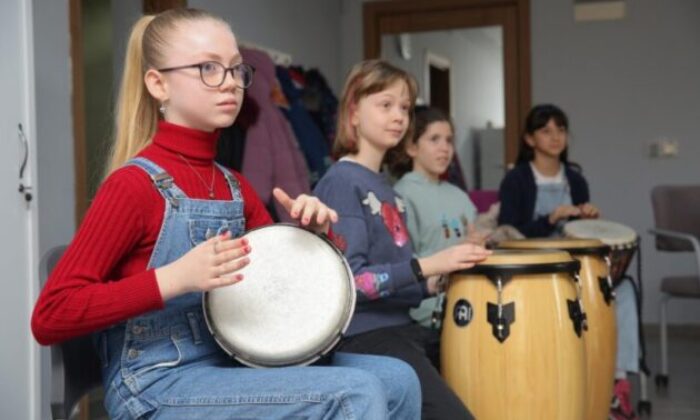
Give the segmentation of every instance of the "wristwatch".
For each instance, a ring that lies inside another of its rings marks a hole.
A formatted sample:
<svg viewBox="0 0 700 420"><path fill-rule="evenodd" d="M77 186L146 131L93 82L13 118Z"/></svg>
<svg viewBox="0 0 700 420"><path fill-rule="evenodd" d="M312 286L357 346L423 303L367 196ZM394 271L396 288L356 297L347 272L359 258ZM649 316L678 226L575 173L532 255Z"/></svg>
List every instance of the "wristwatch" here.
<svg viewBox="0 0 700 420"><path fill-rule="evenodd" d="M419 262L417 258L412 258L410 262L412 270L414 274L419 282L424 282L427 280L426 279L423 273Z"/></svg>

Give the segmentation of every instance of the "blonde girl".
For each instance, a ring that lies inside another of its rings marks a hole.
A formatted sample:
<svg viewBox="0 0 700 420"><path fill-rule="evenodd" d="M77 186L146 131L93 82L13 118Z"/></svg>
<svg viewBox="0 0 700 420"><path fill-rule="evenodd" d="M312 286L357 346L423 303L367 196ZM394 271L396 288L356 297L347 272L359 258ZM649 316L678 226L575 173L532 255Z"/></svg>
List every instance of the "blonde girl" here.
<svg viewBox="0 0 700 420"><path fill-rule="evenodd" d="M145 16L136 23L130 37L118 105L116 135L110 173L99 190L77 234L48 280L32 316L32 330L39 343L48 345L93 332L102 364L106 409L111 419L145 418L172 419L199 418L418 418L419 390L415 375L408 366L392 359L337 354L330 366L257 370L238 366L217 346L204 321L201 292L254 279L245 279L237 271L248 264L250 254L267 250L253 249L241 236L246 230L271 223L271 218L245 178L213 162L219 129L233 124L242 104L245 90L253 81L254 69L242 61L234 34L223 19L195 9L176 9L154 16ZM316 198L302 195L293 200L279 189L273 193L294 219L309 229L323 233L338 215Z"/></svg>

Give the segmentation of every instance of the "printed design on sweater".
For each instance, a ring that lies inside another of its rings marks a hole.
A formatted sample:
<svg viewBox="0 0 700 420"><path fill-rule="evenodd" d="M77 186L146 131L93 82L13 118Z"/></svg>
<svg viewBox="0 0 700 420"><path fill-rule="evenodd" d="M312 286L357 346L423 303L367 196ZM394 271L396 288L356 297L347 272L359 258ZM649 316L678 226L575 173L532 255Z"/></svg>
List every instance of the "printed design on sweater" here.
<svg viewBox="0 0 700 420"><path fill-rule="evenodd" d="M370 208L372 215L380 215L387 229L392 236L395 244L399 247L403 247L409 240L409 235L401 214L405 212L405 206L402 200L398 196L395 200L395 206L387 202L381 202L371 190L362 203Z"/></svg>
<svg viewBox="0 0 700 420"><path fill-rule="evenodd" d="M389 277L388 273L381 273L365 272L355 276L355 280L356 288L360 290L368 299L373 300L377 299L381 297L385 297L389 295L389 291L383 290L384 284L388 281Z"/></svg>
<svg viewBox="0 0 700 420"><path fill-rule="evenodd" d="M347 241L343 235L334 232L333 234L332 241L335 246L341 251L342 251L344 254L347 249Z"/></svg>
<svg viewBox="0 0 700 420"><path fill-rule="evenodd" d="M449 218L444 212L441 216L441 226L443 231L443 235L445 239L450 239L454 233L455 238L460 238L466 235L468 231L468 222L467 218L463 215L459 218Z"/></svg>

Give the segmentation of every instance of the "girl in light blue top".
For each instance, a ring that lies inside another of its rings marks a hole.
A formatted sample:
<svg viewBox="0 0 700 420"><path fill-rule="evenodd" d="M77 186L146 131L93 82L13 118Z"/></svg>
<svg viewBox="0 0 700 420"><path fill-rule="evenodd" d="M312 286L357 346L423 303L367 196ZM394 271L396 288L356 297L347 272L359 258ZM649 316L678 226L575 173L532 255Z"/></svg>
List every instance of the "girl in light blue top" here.
<svg viewBox="0 0 700 420"><path fill-rule="evenodd" d="M406 204L407 226L417 256L421 257L433 254L450 246L467 241L482 245L485 238L472 228L477 212L476 207L464 191L446 181L441 179L453 159L455 151L453 137L454 130L450 119L441 111L435 108L417 107L415 114L416 128L411 140L406 143L405 153L400 154L390 162L390 168L394 175L401 177L394 187ZM440 296L425 299L417 309L411 310L411 316L426 327L436 324L433 314L439 305Z"/></svg>

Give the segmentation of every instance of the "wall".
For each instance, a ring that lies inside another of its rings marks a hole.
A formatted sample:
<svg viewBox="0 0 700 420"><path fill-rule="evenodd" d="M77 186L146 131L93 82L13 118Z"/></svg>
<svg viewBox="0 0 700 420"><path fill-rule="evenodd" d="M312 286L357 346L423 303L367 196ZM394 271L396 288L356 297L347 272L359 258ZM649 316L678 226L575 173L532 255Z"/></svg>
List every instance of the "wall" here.
<svg viewBox="0 0 700 420"><path fill-rule="evenodd" d="M39 208L39 248L42 255L51 247L65 243L71 239L75 228L74 215L75 209L74 160L71 97L72 81L70 57L70 43L68 19L68 0L56 1L45 1L35 0L34 5L34 42L37 132L36 136L37 150L38 192L42 204Z"/></svg>
<svg viewBox="0 0 700 420"><path fill-rule="evenodd" d="M552 102L560 104L569 114L573 136L570 156L582 164L592 192L592 200L602 208L603 217L629 225L641 235L644 295L644 321L657 323L660 277L664 275L689 273L696 269L688 254L670 256L657 254L647 230L653 223L650 199L651 187L661 184L697 183L700 178L700 145L697 125L700 115L700 3L693 0L647 0L627 1L627 17L621 21L574 23L571 3L558 0L533 0L532 5L532 27L533 102ZM674 159L649 159L648 154L649 143L661 137L668 137L679 141L680 155ZM670 321L700 323L700 306L696 301L674 301L669 312Z"/></svg>
<svg viewBox="0 0 700 420"><path fill-rule="evenodd" d="M592 200L601 207L604 217L629 225L641 235L642 245L644 300L644 323L658 323L659 284L661 275L689 273L696 270L689 255L659 255L653 248L651 237L646 232L653 224L649 192L655 184L697 183L700 178L700 144L697 126L700 114L700 2L693 0L647 0L627 1L627 17L621 21L574 23L572 1L550 0L531 0L532 70L533 102L554 102L560 104L570 115L573 135L571 150L572 159L582 164L592 192ZM343 0L341 14L341 74L363 57L362 30L362 0ZM700 323L700 306L696 301L676 301L668 312L671 323ZM649 143L661 137L669 137L679 142L680 154L676 159L649 159L648 154Z"/></svg>
<svg viewBox="0 0 700 420"><path fill-rule="evenodd" d="M37 180L38 244L39 254L33 257L36 262L49 248L70 242L75 228L75 198L73 140L71 97L71 74L68 0L56 1L34 0L33 5L33 39L36 127L36 154ZM40 408L41 418L49 418L50 367L47 348L40 348ZM22 317L28 317L33 307L33 300L30 304L18 306L16 310L22 312ZM40 289L37 283L32 289L36 291ZM17 372L18 378L27 372ZM38 346L32 338L32 345Z"/></svg>

